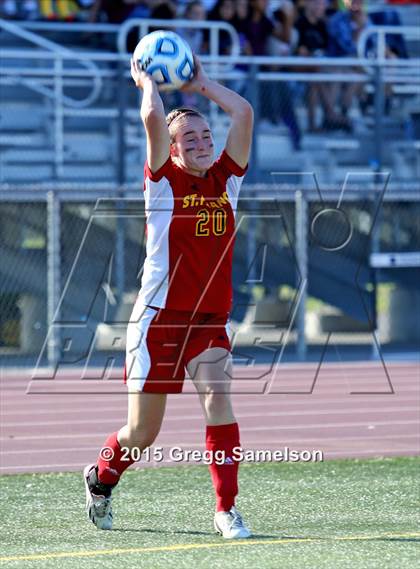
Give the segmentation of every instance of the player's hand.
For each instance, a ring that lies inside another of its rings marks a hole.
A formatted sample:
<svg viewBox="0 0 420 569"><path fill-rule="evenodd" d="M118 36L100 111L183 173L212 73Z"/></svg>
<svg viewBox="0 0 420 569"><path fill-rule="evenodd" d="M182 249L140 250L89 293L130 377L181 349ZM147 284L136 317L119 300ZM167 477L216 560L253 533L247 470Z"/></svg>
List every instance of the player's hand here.
<svg viewBox="0 0 420 569"><path fill-rule="evenodd" d="M203 91L204 84L210 80L204 69L198 57L194 54L193 56L194 60L194 73L193 78L180 89L183 92L192 93L199 92Z"/></svg>
<svg viewBox="0 0 420 569"><path fill-rule="evenodd" d="M138 62L131 58L131 75L135 84L139 88L144 89L144 85L146 81L153 81L152 77L144 71L139 68Z"/></svg>

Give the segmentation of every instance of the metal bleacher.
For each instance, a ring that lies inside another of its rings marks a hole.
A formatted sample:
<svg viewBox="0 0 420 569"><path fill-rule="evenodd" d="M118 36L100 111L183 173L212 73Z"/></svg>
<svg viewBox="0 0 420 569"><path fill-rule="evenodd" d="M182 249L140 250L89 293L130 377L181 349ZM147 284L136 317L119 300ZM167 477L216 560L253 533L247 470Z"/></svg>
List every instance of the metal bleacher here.
<svg viewBox="0 0 420 569"><path fill-rule="evenodd" d="M123 70L118 69L118 57L104 59L104 52L95 46L95 42L83 49L75 26L73 32L67 34L58 29L53 34L45 32L47 24L35 23L21 26L9 23L1 28L0 36L3 47L0 110L0 183L88 182L135 183L141 176L141 164L144 159L144 138L139 124L135 89L131 89L127 64ZM335 132L312 134L303 131L302 151L293 151L285 126L257 125L258 175L254 181L270 181L270 171L287 164L289 170L315 170L322 182L335 184L342 181L344 173L352 168L377 169L377 141L375 137L375 116L365 117L354 109L354 133ZM410 181L418 172L411 115L419 101L415 77L407 75L404 83L399 79L398 86L410 87L405 95L399 94L390 116L382 117L382 138L392 143L382 145L381 166L392 170L397 178ZM218 148L223 144L224 119L209 109ZM108 46L117 39L119 30L117 26L98 25L97 34L106 34ZM305 101L300 94L296 99L296 113L302 126L306 121ZM56 73L57 59L54 54L64 57L66 74L61 85ZM95 95L88 104L73 105L72 101L88 99L95 77L97 82ZM298 71L293 85L303 85L305 78L314 79L314 73L303 74ZM83 67L87 50L92 55L90 71ZM219 70L213 60L209 60L209 71ZM124 100L119 100L120 90L124 90ZM375 88L368 77L370 88ZM58 105L56 95L61 98ZM56 42L61 37L62 44Z"/></svg>

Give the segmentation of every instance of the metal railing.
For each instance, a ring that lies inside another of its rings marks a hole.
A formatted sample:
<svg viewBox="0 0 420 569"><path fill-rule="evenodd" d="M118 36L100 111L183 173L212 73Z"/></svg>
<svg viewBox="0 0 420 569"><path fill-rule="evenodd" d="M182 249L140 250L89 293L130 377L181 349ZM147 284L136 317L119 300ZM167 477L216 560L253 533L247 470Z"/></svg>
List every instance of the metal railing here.
<svg viewBox="0 0 420 569"><path fill-rule="evenodd" d="M240 46L238 33L233 26L225 22L219 21L196 21L185 19L166 20L160 19L147 19L133 18L125 21L120 27L117 40L118 51L122 54L126 52L127 39L129 32L134 29L138 29L139 35L139 39L148 33L151 28L168 28L176 30L183 30L183 29L204 31L208 29L210 33L209 56L219 56L219 35L222 30L229 34L231 42L231 51L233 56L238 56L240 53Z"/></svg>
<svg viewBox="0 0 420 569"><path fill-rule="evenodd" d="M47 88L38 81L31 80L23 83L28 87L33 90L54 100L56 100L58 94L63 103L70 107L79 108L84 108L89 106L97 100L102 88L102 81L97 67L91 59L85 57L77 52L25 29L19 24L5 20L0 19L0 28L10 34L20 38L42 48L52 55L54 60L54 69L53 76L56 83L53 90ZM88 71L92 86L91 93L82 99L75 99L64 94L61 82L63 74L63 59L80 63ZM22 59L28 58L28 53L24 50L19 50ZM14 50L4 50L1 57L5 54L9 54ZM36 53L34 59L40 54Z"/></svg>
<svg viewBox="0 0 420 569"><path fill-rule="evenodd" d="M0 85L22 84L54 101L54 146L55 178L59 181L62 177L64 158L64 118L70 116L101 117L119 121L115 129L121 138L116 154L119 165L118 183L124 183L123 162L122 154L126 145L122 126L135 111L125 107L124 93L130 84L129 55L125 50L125 43L129 32L137 27L141 34L146 33L150 28L163 25L175 28L210 29L210 55L200 56L213 78L234 82L241 81L246 87L248 96L256 109L258 130L258 93L261 83L279 84L294 82L303 82L307 84L336 83L360 83L366 85L374 95L375 101L374 125L377 169L381 168L384 142L382 132L385 84L392 85L392 90L414 95L419 93L418 60L396 59L391 60L362 58L248 57L239 56L239 44L236 32L232 27L222 22L193 22L189 20L138 20L132 19L119 26L104 24L63 24L34 22L12 23L0 19L0 28L38 45L42 50L2 49L2 61L8 63L16 61L19 65L0 65ZM118 33L118 46L121 53L110 53L99 51L77 52L59 45L28 30L40 31L47 30L63 33L77 30L92 33ZM95 105L105 81L117 83L120 88L116 90L115 103L111 106ZM233 52L232 56L217 56L218 46L218 35L221 30L231 35ZM91 88L90 94L83 99L78 100L65 94L66 88L81 87ZM214 104L211 108L210 119L215 129L221 123ZM258 181L258 150L255 144L252 162L256 173L254 181ZM390 31L389 27L368 29L366 33L377 33L384 35ZM412 28L394 27L395 33L404 33ZM68 65L75 61L82 65L81 70ZM262 66L269 66L278 71L261 71Z"/></svg>
<svg viewBox="0 0 420 569"><path fill-rule="evenodd" d="M418 41L420 41L420 31L418 27L414 26L379 26L378 25L366 27L360 34L357 45L357 52L360 58L365 58L368 43L371 38L374 38L375 49L371 55L373 57L382 61L386 59L386 35L398 35Z"/></svg>
<svg viewBox="0 0 420 569"><path fill-rule="evenodd" d="M122 25L97 23L93 24L87 23L73 23L70 25L66 23L48 22L38 22L24 21L14 24L26 29L38 32L43 32L65 34L72 34L79 32L86 35L108 34L115 35L115 47L119 53L126 53L127 38L129 33L134 29L138 29L139 39L148 33L150 29L159 27L163 28L178 29L209 30L209 55L217 56L219 53L219 48L220 32L225 32L230 36L232 55L236 56L240 54L240 46L238 33L232 25L222 21L196 21L184 19L168 20L158 19L132 18L127 20Z"/></svg>
<svg viewBox="0 0 420 569"><path fill-rule="evenodd" d="M115 131L120 130L120 140L116 147L115 160L121 166L117 182L122 185L125 179L123 163L127 141L124 129L127 119L137 115L137 109L126 106L126 95L131 83L128 54L88 52L74 54L71 50L45 51L6 49L2 51L2 62L24 61L28 65L23 67L4 64L0 66L0 85L23 83L37 84L36 90L44 95L45 90L54 101L54 149L55 177L57 181L63 179L64 147L65 130L64 119L71 116L100 117L112 119L115 123ZM256 113L256 132L258 132L259 86L263 82L279 85L284 82L327 83L361 83L369 87L375 98L374 122L375 154L376 169L381 169L383 147L384 93L385 85L393 80L393 89L404 88L405 92L418 93L417 60L375 60L352 58L337 59L327 58L323 59L287 57L221 57L203 56L202 60L213 78L225 81L241 81L245 86ZM107 88L114 88L115 100L107 106L87 105L88 99L78 106L64 94L65 88L73 86L90 86L92 79L90 68L79 69L69 68L66 63L75 59L94 65L96 82L106 81ZM258 148L254 143L252 164L255 175L254 182L258 182ZM218 114L213 112L210 116L212 125L216 132L223 130ZM213 63L217 65L227 63L231 65L240 64L241 69L221 67L214 72ZM273 66L283 71L261 71L260 66ZM396 73L395 69L408 71L404 74ZM307 71L310 67L315 68L315 72Z"/></svg>

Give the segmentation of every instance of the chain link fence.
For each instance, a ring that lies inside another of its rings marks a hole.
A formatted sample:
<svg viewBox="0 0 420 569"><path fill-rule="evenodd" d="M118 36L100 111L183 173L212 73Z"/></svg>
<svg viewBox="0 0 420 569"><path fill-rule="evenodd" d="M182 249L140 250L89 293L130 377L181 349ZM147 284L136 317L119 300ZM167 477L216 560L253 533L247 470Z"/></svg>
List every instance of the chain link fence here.
<svg viewBox="0 0 420 569"><path fill-rule="evenodd" d="M381 343L396 342L409 346L418 341L418 326L413 308L419 301L418 285L420 274L419 266L374 268L369 261L373 252L416 253L420 250L419 201L415 197L388 195L383 203L381 192L351 192L337 205L337 194L321 201L315 192L273 191L273 186L246 186L239 204L233 268L234 301L231 315L239 343L252 346L260 333L265 332L274 343L281 333L288 333L291 349L298 349L300 341L320 344L326 333L342 334L345 342L372 342L371 332L378 327ZM68 193L50 192L36 202L12 199L12 193L0 200L0 308L0 352L4 361L48 362L57 359L65 363L93 363L97 356L123 360L125 328L139 288L145 253L145 228L144 205L141 197L99 197L108 193L94 190L89 199ZM303 199L306 207L302 209L298 199Z"/></svg>

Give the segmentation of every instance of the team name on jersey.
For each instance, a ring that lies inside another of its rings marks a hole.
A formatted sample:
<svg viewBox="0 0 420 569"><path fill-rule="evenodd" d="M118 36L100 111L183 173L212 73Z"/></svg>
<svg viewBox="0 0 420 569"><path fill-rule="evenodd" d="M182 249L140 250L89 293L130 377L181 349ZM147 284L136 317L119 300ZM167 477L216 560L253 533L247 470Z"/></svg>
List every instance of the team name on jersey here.
<svg viewBox="0 0 420 569"><path fill-rule="evenodd" d="M226 191L216 200L208 200L205 196L194 193L184 197L182 207L185 208L192 207L203 206L211 208L219 208L229 203L229 199Z"/></svg>

